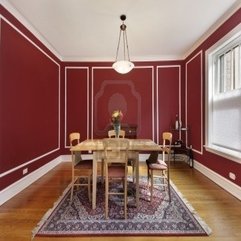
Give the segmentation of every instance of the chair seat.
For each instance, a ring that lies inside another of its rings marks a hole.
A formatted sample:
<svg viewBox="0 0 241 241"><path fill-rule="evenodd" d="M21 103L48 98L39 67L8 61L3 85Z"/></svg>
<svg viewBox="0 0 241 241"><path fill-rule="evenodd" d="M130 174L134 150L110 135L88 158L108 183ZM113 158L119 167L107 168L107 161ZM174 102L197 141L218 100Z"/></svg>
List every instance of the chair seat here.
<svg viewBox="0 0 241 241"><path fill-rule="evenodd" d="M166 170L167 168L167 166L166 162L162 161L164 160L159 159L157 160L155 161L157 162L149 162L149 160L146 160L146 165L147 163L148 168L153 169L162 170Z"/></svg>
<svg viewBox="0 0 241 241"><path fill-rule="evenodd" d="M148 164L148 168L154 170L166 170L167 168L167 164L162 160L158 160L157 163L152 163Z"/></svg>
<svg viewBox="0 0 241 241"><path fill-rule="evenodd" d="M158 164L163 165L167 167L167 163L164 161L160 159L158 159L157 162Z"/></svg>
<svg viewBox="0 0 241 241"><path fill-rule="evenodd" d="M92 160L83 160L79 161L75 166L75 169L84 169L82 168L88 169L92 169L93 164Z"/></svg>
<svg viewBox="0 0 241 241"><path fill-rule="evenodd" d="M166 170L167 168L167 166L162 164L156 163L152 163L150 164L149 165L149 169L156 170Z"/></svg>
<svg viewBox="0 0 241 241"><path fill-rule="evenodd" d="M125 166L121 165L112 165L108 167L108 174L109 178L124 178L125 176Z"/></svg>

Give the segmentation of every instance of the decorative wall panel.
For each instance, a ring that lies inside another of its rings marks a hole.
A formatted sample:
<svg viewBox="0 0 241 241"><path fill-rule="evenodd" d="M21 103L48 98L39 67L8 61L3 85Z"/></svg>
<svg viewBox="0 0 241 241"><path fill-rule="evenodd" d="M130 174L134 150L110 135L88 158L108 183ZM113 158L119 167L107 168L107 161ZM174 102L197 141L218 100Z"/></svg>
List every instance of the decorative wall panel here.
<svg viewBox="0 0 241 241"><path fill-rule="evenodd" d="M158 142L162 140L161 134L165 131L169 131L174 124L176 115L181 116L181 65L164 65L162 66L157 66L157 138ZM180 137L174 136L175 139Z"/></svg>
<svg viewBox="0 0 241 241"><path fill-rule="evenodd" d="M0 173L0 177L5 179L3 187L23 176L22 169L28 167L28 173L35 169L43 165L44 161L41 163L37 161L55 152L60 149L60 65L19 30L6 19L1 17L1 62L0 71L1 75L0 86L0 124Z"/></svg>
<svg viewBox="0 0 241 241"><path fill-rule="evenodd" d="M133 124L137 125L137 136L140 138L149 138L153 139L153 117L154 113L153 104L153 67L145 66L133 69L130 73L123 75L117 74L112 68L104 67L93 67L92 72L92 126L91 124L92 131L92 135L94 138L105 137L107 134L107 130L111 122L110 118L113 111L119 109L122 111L124 116L122 122L128 124Z"/></svg>
<svg viewBox="0 0 241 241"><path fill-rule="evenodd" d="M65 147L69 147L69 134L72 132L79 132L81 135L81 140L85 140L85 139L89 138L89 131L88 133L89 127L89 71L88 67L66 67L65 70Z"/></svg>
<svg viewBox="0 0 241 241"><path fill-rule="evenodd" d="M203 121L202 119L203 105L202 101L203 95L202 87L203 89L202 80L203 82L202 71L202 52L200 52L191 59L186 63L186 117L186 121L189 127L189 142L192 146L194 151L198 152L198 153L202 154L203 150L203 138L202 133Z"/></svg>

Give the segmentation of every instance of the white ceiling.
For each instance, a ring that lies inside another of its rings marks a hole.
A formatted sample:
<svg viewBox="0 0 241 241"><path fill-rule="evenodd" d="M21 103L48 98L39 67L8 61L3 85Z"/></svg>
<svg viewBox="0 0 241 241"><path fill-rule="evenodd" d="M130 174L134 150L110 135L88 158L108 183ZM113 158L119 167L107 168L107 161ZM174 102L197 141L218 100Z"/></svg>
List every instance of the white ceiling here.
<svg viewBox="0 0 241 241"><path fill-rule="evenodd" d="M236 10L241 6L241 0L118 0L11 0L0 0L2 4L12 13L43 42L49 48L62 60L67 61L113 61L115 57L119 31L119 26L121 25L120 14L127 14L126 22L130 54L131 61L156 60L183 59L188 55L193 48L225 20Z"/></svg>

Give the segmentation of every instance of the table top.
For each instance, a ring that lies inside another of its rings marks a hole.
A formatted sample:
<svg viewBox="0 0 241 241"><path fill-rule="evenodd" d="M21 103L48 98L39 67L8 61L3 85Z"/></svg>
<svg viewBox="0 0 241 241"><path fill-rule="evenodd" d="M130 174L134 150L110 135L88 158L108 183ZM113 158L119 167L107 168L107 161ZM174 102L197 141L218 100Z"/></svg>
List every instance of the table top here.
<svg viewBox="0 0 241 241"><path fill-rule="evenodd" d="M162 147L162 146L157 144L153 141L150 139L128 139L129 141L129 150L136 151L161 151ZM103 140L105 139L88 139L71 148L70 147L70 151L103 151L104 149Z"/></svg>

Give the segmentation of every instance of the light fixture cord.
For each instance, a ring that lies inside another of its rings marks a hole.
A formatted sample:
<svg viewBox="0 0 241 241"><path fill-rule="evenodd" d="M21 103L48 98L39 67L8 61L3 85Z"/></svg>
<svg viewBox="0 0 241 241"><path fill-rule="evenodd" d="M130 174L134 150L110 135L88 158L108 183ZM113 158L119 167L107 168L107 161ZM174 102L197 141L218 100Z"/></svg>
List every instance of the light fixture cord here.
<svg viewBox="0 0 241 241"><path fill-rule="evenodd" d="M122 32L123 32L123 46L124 56L124 60L126 60L126 54L127 52L128 61L130 61L129 52L128 42L127 37L126 26L123 21L122 25L120 27L119 37L118 42L116 54L115 63L118 59L118 57L120 44Z"/></svg>
<svg viewBox="0 0 241 241"><path fill-rule="evenodd" d="M117 61L118 57L119 50L121 35L121 31L123 30L120 29L118 42L116 54L115 63Z"/></svg>
<svg viewBox="0 0 241 241"><path fill-rule="evenodd" d="M125 61L126 59L126 32L127 31L123 30L123 55Z"/></svg>
<svg viewBox="0 0 241 241"><path fill-rule="evenodd" d="M123 45L127 45L126 46L127 53L128 61L130 61L129 53L128 42L127 38L127 34L126 30L124 31L126 43ZM125 57L125 48L124 50L124 59Z"/></svg>

